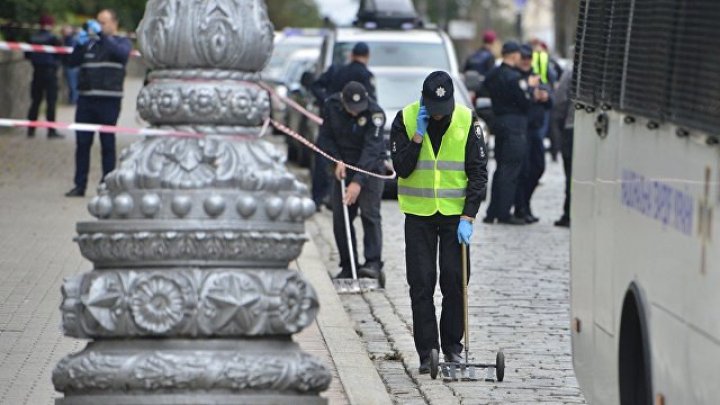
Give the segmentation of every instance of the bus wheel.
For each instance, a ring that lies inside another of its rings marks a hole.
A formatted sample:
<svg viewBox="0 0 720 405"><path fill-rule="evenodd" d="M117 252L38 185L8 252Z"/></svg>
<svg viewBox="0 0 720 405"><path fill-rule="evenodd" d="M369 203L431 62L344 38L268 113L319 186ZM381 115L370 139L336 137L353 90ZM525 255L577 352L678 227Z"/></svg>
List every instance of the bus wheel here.
<svg viewBox="0 0 720 405"><path fill-rule="evenodd" d="M628 290L624 300L620 328L619 357L619 378L620 400L621 405L652 405L652 387L650 351L647 326L644 308L642 304L641 293L637 286L633 283Z"/></svg>

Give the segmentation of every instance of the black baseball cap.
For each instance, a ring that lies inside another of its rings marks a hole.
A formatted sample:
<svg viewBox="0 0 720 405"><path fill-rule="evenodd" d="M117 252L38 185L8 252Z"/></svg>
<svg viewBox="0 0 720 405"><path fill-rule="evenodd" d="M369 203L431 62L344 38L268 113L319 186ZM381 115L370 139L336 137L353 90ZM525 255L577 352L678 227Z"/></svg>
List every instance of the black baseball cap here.
<svg viewBox="0 0 720 405"><path fill-rule="evenodd" d="M504 43L502 48L502 52L500 52L504 55L521 51L520 45L515 41L510 40Z"/></svg>
<svg viewBox="0 0 720 405"><path fill-rule="evenodd" d="M365 56L369 55L369 46L364 42L359 42L354 45L354 46L352 50L352 54L358 56Z"/></svg>
<svg viewBox="0 0 720 405"><path fill-rule="evenodd" d="M533 54L533 50L531 46L526 44L522 44L524 45L521 45L520 50L521 57L526 58L531 58Z"/></svg>
<svg viewBox="0 0 720 405"><path fill-rule="evenodd" d="M422 101L430 115L451 115L454 109L454 87L452 79L448 73L444 71L436 71L429 74L426 78L423 84L422 95Z"/></svg>
<svg viewBox="0 0 720 405"><path fill-rule="evenodd" d="M346 109L354 113L358 114L368 109L368 94L364 86L360 82L351 81L344 86L341 92L341 98Z"/></svg>

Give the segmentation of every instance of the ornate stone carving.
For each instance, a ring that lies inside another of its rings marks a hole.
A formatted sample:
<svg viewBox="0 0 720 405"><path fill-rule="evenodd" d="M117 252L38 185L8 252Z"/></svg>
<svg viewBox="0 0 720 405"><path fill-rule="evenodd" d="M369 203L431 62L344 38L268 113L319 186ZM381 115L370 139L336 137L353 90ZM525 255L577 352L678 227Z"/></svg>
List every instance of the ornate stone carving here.
<svg viewBox="0 0 720 405"><path fill-rule="evenodd" d="M254 72L214 69L161 69L151 71L148 75L149 81L166 79L181 80L231 80L256 82L261 79L261 74Z"/></svg>
<svg viewBox="0 0 720 405"><path fill-rule="evenodd" d="M206 68L217 69L230 69L246 71L258 71L263 68L270 56L273 44L273 28L268 18L264 2L260 0L220 0L198 1L150 0L147 5L145 15L138 28L138 39L143 59L148 66L155 69L169 68L178 69Z"/></svg>
<svg viewBox="0 0 720 405"><path fill-rule="evenodd" d="M151 82L141 90L137 100L138 111L143 119L153 124L184 124L191 122L195 125L209 124L214 125L240 125L246 127L261 126L270 113L270 101L268 92L254 84L242 81L230 82L207 81L203 82L164 81L160 80ZM244 128L243 133L247 133L248 129Z"/></svg>
<svg viewBox="0 0 720 405"><path fill-rule="evenodd" d="M286 270L185 270L146 271L108 270L93 272L67 278L63 286L63 300L62 307L64 334L79 338L138 336L176 337L247 336L288 334L297 332L308 326L315 318L318 308L318 300L314 290L297 272Z"/></svg>
<svg viewBox="0 0 720 405"><path fill-rule="evenodd" d="M227 230L208 231L192 230L183 230L171 231L158 231L116 232L112 233L98 232L81 233L76 239L83 256L96 264L96 267L103 268L116 266L129 267L156 265L206 265L267 266L287 267L288 263L298 257L307 238L305 233L255 232L250 231L242 232Z"/></svg>
<svg viewBox="0 0 720 405"><path fill-rule="evenodd" d="M318 360L302 352L256 353L244 353L240 350L181 350L141 351L128 349L126 353L110 351L106 352L89 349L81 353L63 358L53 372L52 379L56 388L72 397L73 393L80 391L87 393L110 391L151 395L166 389L199 390L228 390L233 392L262 391L270 390L283 392L316 393L327 389L331 380L331 374Z"/></svg>
<svg viewBox="0 0 720 405"><path fill-rule="evenodd" d="M159 137L146 139L130 146L121 153L119 167L105 178L109 191L114 193L136 189L198 189L210 187L238 189L252 191L293 191L300 194L307 193L307 187L298 182L283 165L283 156L268 142L263 141L243 142L233 142L219 137L200 139Z"/></svg>
<svg viewBox="0 0 720 405"><path fill-rule="evenodd" d="M64 333L72 337L96 339L81 352L64 358L53 372L54 387L65 395L57 405L147 405L190 403L201 405L249 403L266 404L322 404L327 402L316 394L329 386L331 375L322 363L301 351L290 335L313 323L319 306L315 290L296 272L288 270L288 263L299 256L306 237L303 221L316 211L307 188L284 167L284 157L262 138L270 112L269 94L256 83L272 51L273 32L263 0L149 0L137 32L144 63L153 69L138 98L138 111L153 127L194 133L188 136L150 136L122 151L117 169L107 175L87 208L98 220L77 223L77 239L82 255L94 263L94 271L66 279L62 288L63 300L61 306Z"/></svg>

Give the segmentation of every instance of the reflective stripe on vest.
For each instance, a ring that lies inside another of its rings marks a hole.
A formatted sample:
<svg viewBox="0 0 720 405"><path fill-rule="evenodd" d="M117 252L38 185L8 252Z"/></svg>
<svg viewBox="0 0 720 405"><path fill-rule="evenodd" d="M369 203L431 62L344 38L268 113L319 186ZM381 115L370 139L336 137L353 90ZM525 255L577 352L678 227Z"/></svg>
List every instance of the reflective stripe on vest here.
<svg viewBox="0 0 720 405"><path fill-rule="evenodd" d="M398 178L398 199L401 211L405 213L422 216L429 216L439 212L444 215L461 215L464 207L467 184L467 176L465 170L465 158L467 138L472 122L472 113L470 109L464 106L456 104L450 124L442 139L437 157L427 134L424 136L419 157L414 171L408 178ZM414 136L419 108L419 101L407 106L403 109L403 119L407 134L410 139Z"/></svg>
<svg viewBox="0 0 720 405"><path fill-rule="evenodd" d="M548 81L548 76L549 56L547 52L539 52L535 51L537 52L533 52L533 56L532 65L534 73L539 75L542 83L547 85Z"/></svg>

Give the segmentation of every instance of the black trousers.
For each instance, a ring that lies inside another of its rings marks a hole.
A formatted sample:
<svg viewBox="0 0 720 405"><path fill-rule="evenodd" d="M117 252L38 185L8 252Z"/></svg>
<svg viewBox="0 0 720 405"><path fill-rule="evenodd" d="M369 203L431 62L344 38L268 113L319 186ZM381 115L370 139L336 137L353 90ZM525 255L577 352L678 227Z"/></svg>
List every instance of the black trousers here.
<svg viewBox="0 0 720 405"><path fill-rule="evenodd" d="M47 121L54 122L55 120L56 106L58 91L57 67L37 65L33 67L33 76L31 84L31 105L28 114L28 120L34 121L37 120L41 103L45 99L47 104L46 115ZM34 134L35 128L29 128L28 133ZM49 129L48 133L54 133L55 129Z"/></svg>
<svg viewBox="0 0 720 405"><path fill-rule="evenodd" d="M510 114L496 117L495 125L495 156L497 167L494 173L491 191L491 200L486 215L491 219L507 219L510 215L510 210L515 201L518 184L523 165L527 157L527 141L526 137L527 125L527 116Z"/></svg>
<svg viewBox="0 0 720 405"><path fill-rule="evenodd" d="M527 138L528 152L527 157L524 161L519 179L516 193L514 214L519 217L524 217L532 213L530 202L533 194L537 187L546 167L545 156L545 150L543 142L543 128L529 128L527 132Z"/></svg>
<svg viewBox="0 0 720 405"><path fill-rule="evenodd" d="M563 209L563 218L570 218L571 187L572 169L573 142L574 132L573 128L563 130L561 142L561 153L563 161L563 165L565 174L565 197Z"/></svg>
<svg viewBox="0 0 720 405"><path fill-rule="evenodd" d="M121 104L121 97L96 97L80 96L78 100L75 118L76 122L110 125L115 125L119 116ZM84 131L76 131L76 159L75 186L83 190L86 190L90 161L90 153L93 142L94 132ZM115 133L100 133L103 178L115 168L116 156Z"/></svg>
<svg viewBox="0 0 720 405"><path fill-rule="evenodd" d="M463 348L461 341L464 333L463 316L461 248L457 238L459 216L445 216L437 214L429 217L407 215L405 223L406 265L407 281L410 287L410 294L413 319L413 332L415 344L421 362L429 356L431 350L442 348L443 353L460 353ZM433 296L438 279L437 265L438 261L440 272L439 276L440 288L443 296L440 324L440 336L441 346L438 345L438 327ZM468 282L471 269L468 262Z"/></svg>
<svg viewBox="0 0 720 405"><path fill-rule="evenodd" d="M364 233L363 247L366 263L381 262L382 252L381 207L384 180L370 177L363 186L355 204L348 206L349 219L354 258L357 266L358 262L357 243L353 222L359 211ZM333 231L340 258L340 266L344 275L350 276L351 272L351 264L345 227L340 181L335 180L332 193L333 221Z"/></svg>
<svg viewBox="0 0 720 405"><path fill-rule="evenodd" d="M329 192L331 185L331 178L329 172L330 163L326 158L317 153L313 153L313 158L314 160L311 173L312 189L312 198L318 207L321 205Z"/></svg>

